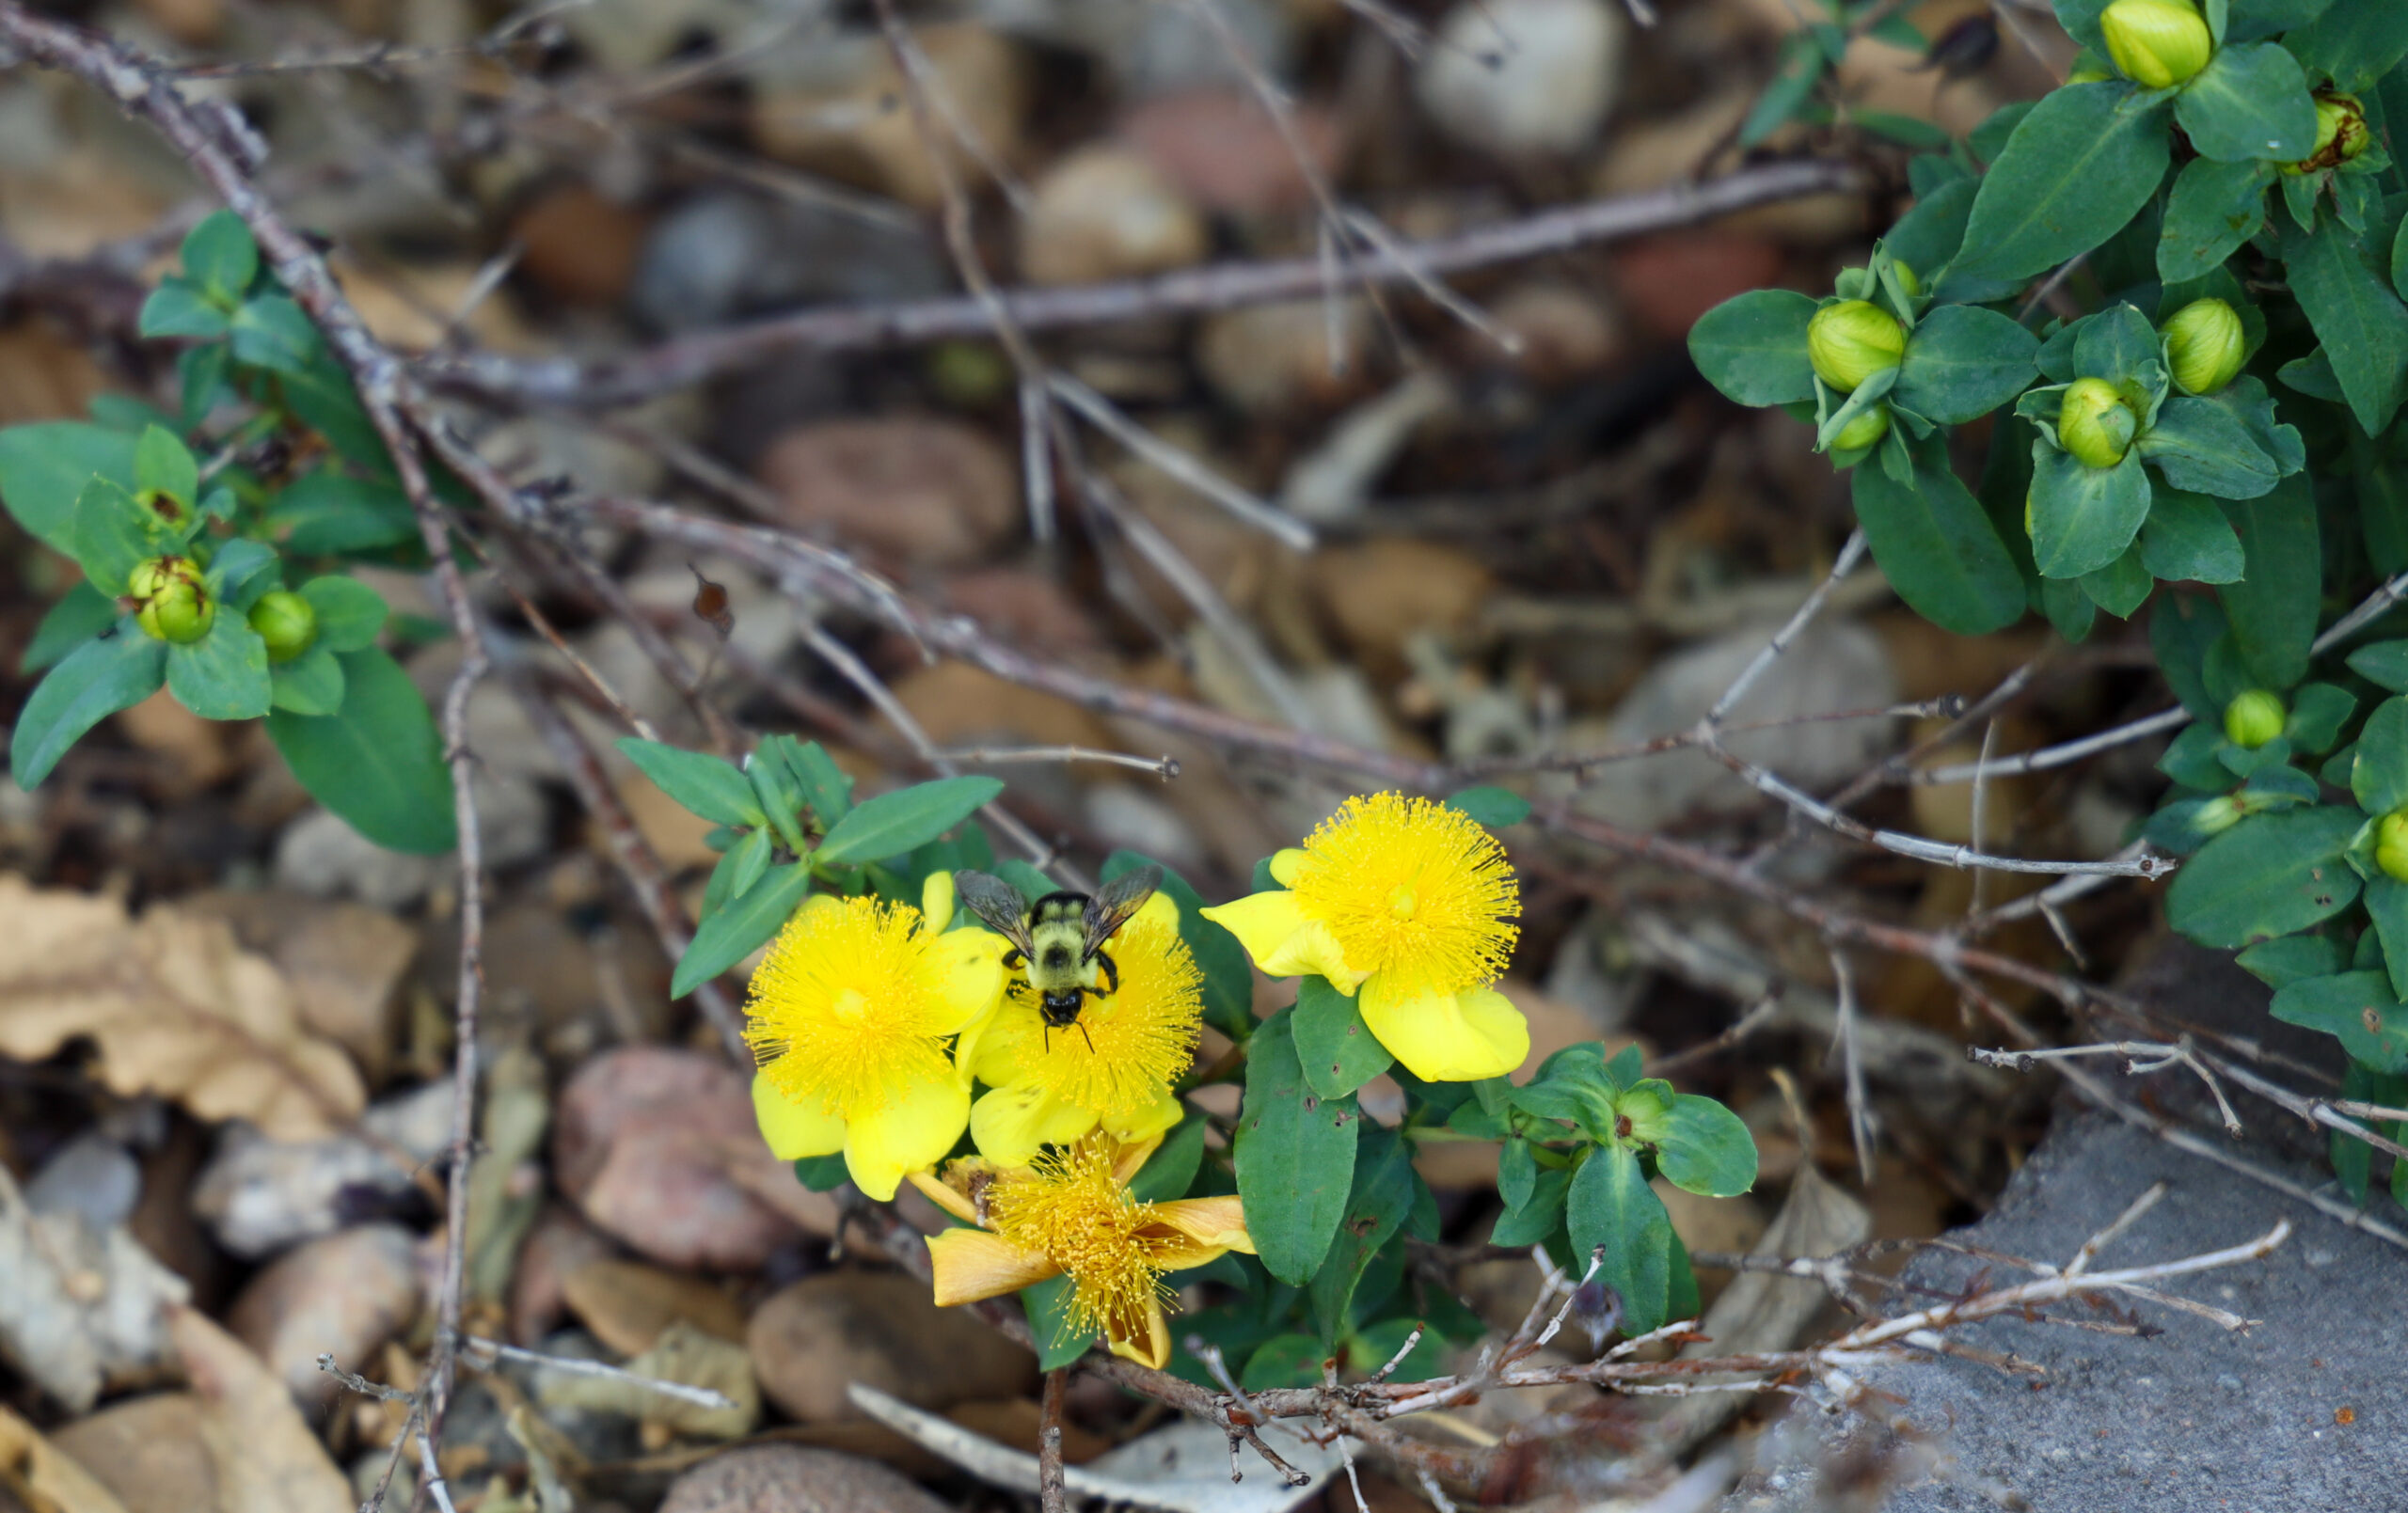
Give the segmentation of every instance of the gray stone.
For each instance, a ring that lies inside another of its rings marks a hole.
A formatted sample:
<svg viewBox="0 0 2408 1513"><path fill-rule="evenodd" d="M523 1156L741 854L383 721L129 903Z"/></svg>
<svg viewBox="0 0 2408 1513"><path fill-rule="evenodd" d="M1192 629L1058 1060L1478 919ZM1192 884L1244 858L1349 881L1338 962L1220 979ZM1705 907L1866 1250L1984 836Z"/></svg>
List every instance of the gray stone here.
<svg viewBox="0 0 2408 1513"><path fill-rule="evenodd" d="M638 318L664 335L691 330L770 308L804 303L892 301L933 293L950 286L944 261L920 232L830 209L730 191L710 191L688 200L654 226L641 255L628 303Z"/></svg>
<svg viewBox="0 0 2408 1513"><path fill-rule="evenodd" d="M832 1451L789 1444L767 1443L741 1447L704 1461L677 1477L661 1505L658 1513L945 1513L946 1505L899 1474L877 1462Z"/></svg>
<svg viewBox="0 0 2408 1513"><path fill-rule="evenodd" d="M87 1131L57 1150L24 1189L25 1203L35 1214L79 1214L94 1231L103 1233L124 1222L132 1214L140 1196L141 1175L139 1164L122 1144L97 1132Z"/></svg>
<svg viewBox="0 0 2408 1513"><path fill-rule="evenodd" d="M2136 1316L2149 1332L2135 1338L2005 1317L1951 1334L1963 1346L2015 1355L2047 1369L2043 1385L1958 1358L1877 1369L1867 1379L1878 1419L1800 1411L1773 1437L1774 1456L1725 1505L1726 1512L1824 1508L1830 1494L1814 1467L1887 1462L1896 1482L1888 1513L1962 1513L2005 1505L2142 1513L2194 1513L2198 1508L2371 1508L2408 1505L2408 1429L2398 1413L2408 1319L2398 1301L2408 1280L2408 1252L2100 1111L2065 1114L1982 1221L1950 1237L1986 1251L2060 1265L2157 1180L2172 1185L2168 1196L2099 1254L2097 1270L2168 1261L2248 1243L2288 1219L2294 1234L2265 1259L2169 1280L2162 1290L2258 1321L2245 1332L2227 1332L2208 1320L2131 1299L2103 1309L2056 1308L2058 1316L2093 1322ZM2331 1040L2290 1031L2265 1017L2266 991L2219 957L2178 943L2135 986L2186 1019L2255 1035L2288 1055L2336 1065ZM2299 1121L2236 1093L2251 1138L2235 1151L2311 1191L2337 1190L2313 1142L2293 1137ZM1996 1263L1936 1250L1917 1258L1905 1278L1925 1298L1954 1297L1981 1274L2003 1281ZM2192 1091L2168 1080L2144 1091L2161 1108L2194 1103ZM2399 1209L2378 1195L2370 1217L2400 1228Z"/></svg>

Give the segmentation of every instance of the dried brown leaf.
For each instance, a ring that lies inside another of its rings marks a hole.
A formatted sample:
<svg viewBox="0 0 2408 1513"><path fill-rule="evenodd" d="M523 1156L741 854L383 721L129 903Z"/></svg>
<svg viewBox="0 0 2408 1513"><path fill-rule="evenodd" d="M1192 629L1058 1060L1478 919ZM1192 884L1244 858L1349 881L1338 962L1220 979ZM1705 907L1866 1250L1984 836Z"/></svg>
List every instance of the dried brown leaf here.
<svg viewBox="0 0 2408 1513"><path fill-rule="evenodd" d="M85 1469L42 1438L31 1426L5 1408L0 1408L0 1491L11 1496L32 1513L126 1513L119 1500Z"/></svg>
<svg viewBox="0 0 2408 1513"><path fill-rule="evenodd" d="M304 1029L289 983L267 959L240 950L226 923L160 906L135 919L117 902L71 890L32 889L21 878L0 875L0 1054L28 1061L46 1057L75 1037L88 1037L98 1047L97 1075L119 1094L154 1093L176 1100L204 1120L246 1118L275 1139L300 1140L324 1135L352 1121L365 1105L365 1090L356 1069L340 1047Z"/></svg>
<svg viewBox="0 0 2408 1513"><path fill-rule="evenodd" d="M283 1379L241 1343L196 1310L179 1307L170 1316L170 1332L202 1407L201 1436L215 1468L219 1508L230 1513L351 1513L352 1487L304 1419Z"/></svg>

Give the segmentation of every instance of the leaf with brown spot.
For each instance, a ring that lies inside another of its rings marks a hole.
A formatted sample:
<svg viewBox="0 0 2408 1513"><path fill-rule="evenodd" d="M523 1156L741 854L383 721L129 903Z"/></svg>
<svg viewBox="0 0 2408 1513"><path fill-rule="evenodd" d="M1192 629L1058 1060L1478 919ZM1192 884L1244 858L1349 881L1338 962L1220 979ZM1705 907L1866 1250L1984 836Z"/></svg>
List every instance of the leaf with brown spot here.
<svg viewBox="0 0 2408 1513"><path fill-rule="evenodd" d="M338 1045L305 1029L290 984L272 963L239 948L227 923L160 906L135 919L116 901L66 890L36 890L16 876L0 875L0 1054L29 1061L47 1057L76 1037L88 1037L98 1048L95 1074L119 1095L155 1094L179 1102L202 1120L247 1119L274 1139L301 1140L323 1136L354 1121L365 1105L365 1090L357 1070Z"/></svg>

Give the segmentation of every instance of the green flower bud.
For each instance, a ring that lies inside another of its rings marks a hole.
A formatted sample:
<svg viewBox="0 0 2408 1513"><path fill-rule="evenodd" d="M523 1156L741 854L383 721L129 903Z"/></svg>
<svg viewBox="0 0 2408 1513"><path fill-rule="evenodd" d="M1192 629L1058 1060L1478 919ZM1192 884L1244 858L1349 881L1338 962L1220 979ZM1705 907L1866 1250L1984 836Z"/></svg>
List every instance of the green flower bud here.
<svg viewBox="0 0 2408 1513"><path fill-rule="evenodd" d="M2294 175L2332 168L2361 155L2371 145L2372 137L2361 102L2355 96L2336 93L2319 95L2315 102L2318 118L2318 134L2315 149L2307 158L2282 165L2282 172Z"/></svg>
<svg viewBox="0 0 2408 1513"><path fill-rule="evenodd" d="M2239 695L2228 704L2224 716L2224 727L2226 737L2236 745L2251 749L2261 748L2282 734L2288 719L2288 712L2281 699L2273 693L2263 689L2251 689Z"/></svg>
<svg viewBox="0 0 2408 1513"><path fill-rule="evenodd" d="M287 663L308 651L314 642L317 632L317 621L313 606L299 593L279 590L263 594L248 614L248 624L264 639L270 663Z"/></svg>
<svg viewBox="0 0 2408 1513"><path fill-rule="evenodd" d="M2127 77L2149 89L2162 88L2187 82L2206 67L2215 50L2212 36L2204 18L2191 0L2114 0L2099 18L2111 59Z"/></svg>
<svg viewBox="0 0 2408 1513"><path fill-rule="evenodd" d="M2109 468L2122 462L2137 433L2138 418L2114 386L2097 378L2083 378L2069 385L2063 395L2058 424L2058 438L2067 450L2088 468Z"/></svg>
<svg viewBox="0 0 2408 1513"><path fill-rule="evenodd" d="M1813 370L1829 386L1842 393L1850 392L1874 375L1901 363L1907 340L1906 330L1893 315L1865 300L1846 300L1822 307L1813 318L1808 328L1808 350Z"/></svg>
<svg viewBox="0 0 2408 1513"><path fill-rule="evenodd" d="M2408 810L2386 814L2379 824L2377 830L2376 861L2380 869L2396 880L2408 881Z"/></svg>
<svg viewBox="0 0 2408 1513"><path fill-rule="evenodd" d="M2246 337L2240 316L2227 302L2212 297L2196 300L2179 309L2165 323L2164 333L2173 382L2186 393L2209 396L2223 389L2238 374L2245 355Z"/></svg>
<svg viewBox="0 0 2408 1513"><path fill-rule="evenodd" d="M2078 55L2066 81L2067 85L2112 82L2115 76L2111 70L2094 55L2085 50Z"/></svg>
<svg viewBox="0 0 2408 1513"><path fill-rule="evenodd" d="M1868 449L1878 443L1888 433L1891 423L1891 415L1887 404L1877 404L1851 420L1831 441L1832 451L1847 451Z"/></svg>
<svg viewBox="0 0 2408 1513"><path fill-rule="evenodd" d="M2226 796L2209 800L2194 815L2191 822L2194 829L2204 835L2213 835L2230 827L2244 816L2245 811L2236 798Z"/></svg>
<svg viewBox="0 0 2408 1513"><path fill-rule="evenodd" d="M205 637L214 619L215 606L207 594L198 567L181 556L148 559L137 566L129 578L128 594L139 602L135 616L142 630L154 638L179 644L195 642Z"/></svg>

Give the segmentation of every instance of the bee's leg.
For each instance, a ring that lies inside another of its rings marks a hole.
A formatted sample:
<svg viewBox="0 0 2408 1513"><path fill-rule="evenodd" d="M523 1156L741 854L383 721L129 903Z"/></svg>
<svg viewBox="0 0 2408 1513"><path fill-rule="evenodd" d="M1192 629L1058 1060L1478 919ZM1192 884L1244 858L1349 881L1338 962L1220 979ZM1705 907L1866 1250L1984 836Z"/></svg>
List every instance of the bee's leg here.
<svg viewBox="0 0 2408 1513"><path fill-rule="evenodd" d="M1100 950L1095 954L1094 958L1103 973L1105 984L1106 995L1117 995L1119 990L1117 965L1109 954Z"/></svg>
<svg viewBox="0 0 2408 1513"><path fill-rule="evenodd" d="M1006 952L1001 959L1001 963L1006 970L1016 970L1023 965L1024 959L1020 950L1016 946Z"/></svg>
<svg viewBox="0 0 2408 1513"><path fill-rule="evenodd" d="M1095 1048L1091 1038L1085 1022L1075 1021L1080 1029L1086 1043L1091 1054L1095 1054Z"/></svg>
<svg viewBox="0 0 2408 1513"><path fill-rule="evenodd" d="M1043 1041L1043 1052L1050 1055L1050 1033L1053 1027L1051 1021L1040 1018Z"/></svg>

